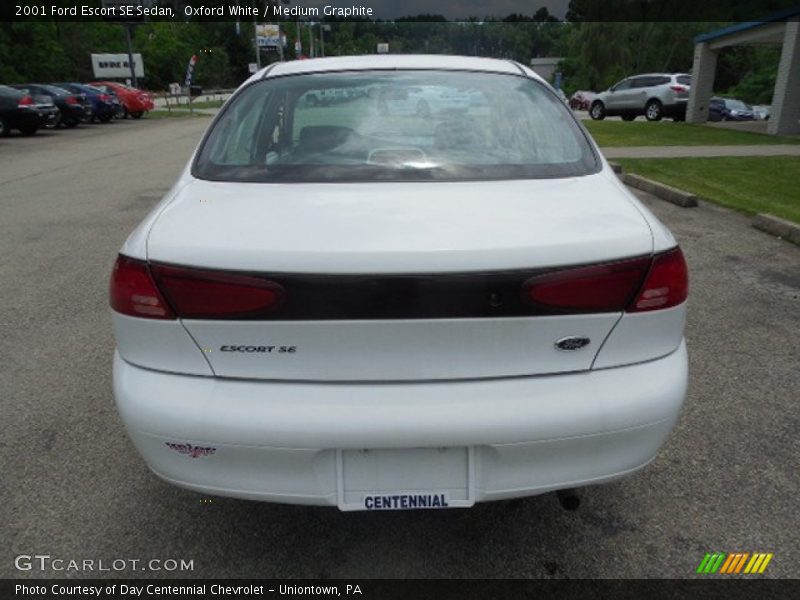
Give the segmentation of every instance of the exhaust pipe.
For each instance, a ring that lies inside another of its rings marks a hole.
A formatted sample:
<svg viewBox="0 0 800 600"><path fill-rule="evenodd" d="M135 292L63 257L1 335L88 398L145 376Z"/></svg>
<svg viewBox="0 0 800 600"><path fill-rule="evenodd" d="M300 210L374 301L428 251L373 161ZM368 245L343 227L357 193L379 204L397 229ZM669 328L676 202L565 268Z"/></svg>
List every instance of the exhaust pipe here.
<svg viewBox="0 0 800 600"><path fill-rule="evenodd" d="M575 489L563 489L556 492L558 500L562 508L568 511L576 511L580 505L580 497Z"/></svg>

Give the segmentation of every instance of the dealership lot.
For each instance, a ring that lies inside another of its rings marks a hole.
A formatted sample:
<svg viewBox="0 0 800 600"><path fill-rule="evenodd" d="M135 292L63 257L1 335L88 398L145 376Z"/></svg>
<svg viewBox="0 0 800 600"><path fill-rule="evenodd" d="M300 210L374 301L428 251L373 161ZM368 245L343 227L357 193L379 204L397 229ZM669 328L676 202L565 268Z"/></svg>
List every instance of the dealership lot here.
<svg viewBox="0 0 800 600"><path fill-rule="evenodd" d="M634 477L603 487L586 489L578 512L564 512L551 494L521 501L480 505L468 511L344 514L334 509L289 507L199 496L164 484L150 474L127 439L113 406L110 371L113 341L107 305L107 279L115 255L126 235L176 178L209 121L205 118L115 122L68 132L42 131L36 137L0 139L0 320L2 331L0 385L3 417L0 421L0 540L0 577L60 575L59 571L16 571L13 557L22 554L45 554L69 560L160 559L193 560L194 570L180 575L203 577L680 577L692 575L706 551L775 552L767 576L793 576L800 552L795 512L800 464L800 375L800 248L752 230L747 217L705 204L695 209L681 209L642 194L645 201L679 238L691 267L692 282L688 331L691 371L690 392L680 424L655 462ZM165 575L125 570L122 575Z"/></svg>

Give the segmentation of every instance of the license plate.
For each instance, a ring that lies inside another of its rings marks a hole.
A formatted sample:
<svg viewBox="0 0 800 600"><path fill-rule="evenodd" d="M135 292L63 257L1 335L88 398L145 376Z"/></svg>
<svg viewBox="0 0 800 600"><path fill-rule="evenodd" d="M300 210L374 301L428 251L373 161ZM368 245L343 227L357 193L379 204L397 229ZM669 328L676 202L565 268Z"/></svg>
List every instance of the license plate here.
<svg viewBox="0 0 800 600"><path fill-rule="evenodd" d="M465 507L473 506L475 500L473 448L469 447L442 448L337 450L338 507L344 511L405 510L420 510Z"/></svg>

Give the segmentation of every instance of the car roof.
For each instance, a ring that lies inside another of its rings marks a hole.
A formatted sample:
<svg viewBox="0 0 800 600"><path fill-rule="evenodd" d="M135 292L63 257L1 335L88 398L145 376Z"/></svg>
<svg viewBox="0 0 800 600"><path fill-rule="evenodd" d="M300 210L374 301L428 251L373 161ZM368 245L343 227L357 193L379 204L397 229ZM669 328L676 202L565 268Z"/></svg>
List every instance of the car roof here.
<svg viewBox="0 0 800 600"><path fill-rule="evenodd" d="M490 72L528 76L540 79L534 72L510 60L447 55L360 55L309 59L275 63L257 73L252 79L257 79L287 75L354 70L390 69L410 69L458 70Z"/></svg>

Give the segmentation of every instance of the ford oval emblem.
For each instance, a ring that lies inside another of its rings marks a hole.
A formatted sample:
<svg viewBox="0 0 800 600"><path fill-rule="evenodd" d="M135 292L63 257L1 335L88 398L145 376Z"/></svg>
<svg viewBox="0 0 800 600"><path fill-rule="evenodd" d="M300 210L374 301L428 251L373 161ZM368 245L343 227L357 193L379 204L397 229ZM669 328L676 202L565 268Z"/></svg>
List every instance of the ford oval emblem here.
<svg viewBox="0 0 800 600"><path fill-rule="evenodd" d="M589 345L591 340L587 337L583 336L567 336L555 342L556 349L563 351L572 351L579 350Z"/></svg>

